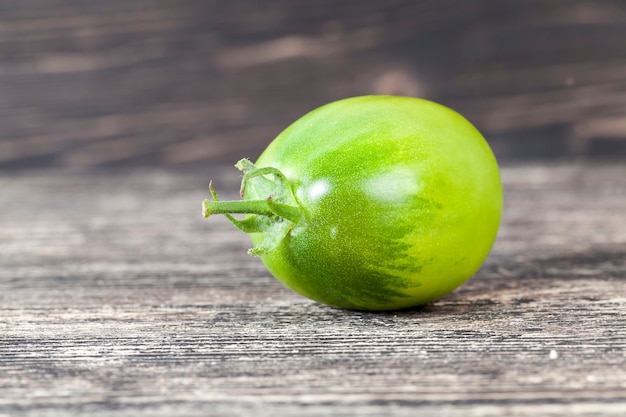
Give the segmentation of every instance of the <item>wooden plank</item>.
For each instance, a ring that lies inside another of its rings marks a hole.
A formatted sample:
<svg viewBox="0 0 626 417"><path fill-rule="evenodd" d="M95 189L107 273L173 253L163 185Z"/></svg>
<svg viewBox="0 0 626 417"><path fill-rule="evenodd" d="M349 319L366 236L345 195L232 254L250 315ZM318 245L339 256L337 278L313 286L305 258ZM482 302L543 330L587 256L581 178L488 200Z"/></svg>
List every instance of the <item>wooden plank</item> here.
<svg viewBox="0 0 626 417"><path fill-rule="evenodd" d="M64 170L0 174L0 416L76 416L257 415L536 416L623 416L626 408L626 165L569 163L558 165L507 165L502 169L507 201L502 228L491 256L476 277L454 293L420 309L388 313L349 312L318 305L287 290L267 274L258 260L245 255L248 239L219 218L206 220L200 217L200 201L207 196L206 183L210 176L226 197L235 197L238 178L233 167L193 172L155 170L73 173Z"/></svg>
<svg viewBox="0 0 626 417"><path fill-rule="evenodd" d="M313 6L283 0L226 2L186 0L173 2L154 0L87 2L24 0L0 4L0 165L5 167L78 166L187 165L257 156L267 143L293 120L321 104L344 97L371 93L417 95L443 102L469 117L489 138L500 158L600 154L605 156L625 153L626 95L626 4L621 0L592 1L570 0L503 2L499 0L418 2L412 0L344 2L325 0Z"/></svg>

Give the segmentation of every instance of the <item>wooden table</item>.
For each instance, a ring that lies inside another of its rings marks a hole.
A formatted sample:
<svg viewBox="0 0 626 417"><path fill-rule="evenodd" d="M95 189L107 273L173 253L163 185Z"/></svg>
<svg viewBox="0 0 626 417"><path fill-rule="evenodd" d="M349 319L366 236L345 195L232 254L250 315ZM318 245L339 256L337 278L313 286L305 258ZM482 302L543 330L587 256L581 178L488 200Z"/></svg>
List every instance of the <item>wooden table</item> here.
<svg viewBox="0 0 626 417"><path fill-rule="evenodd" d="M152 169L117 172L27 171L0 174L0 416L205 416L209 415L242 416L330 415L341 416L626 416L626 163L573 163L505 165L502 169L506 195L505 213L499 237L486 264L470 282L449 296L420 309L388 313L349 312L318 305L282 287L265 270L258 259L247 256L248 239L220 218L202 219L200 209L210 175L220 190L236 190L238 177L234 169L217 167L191 172Z"/></svg>

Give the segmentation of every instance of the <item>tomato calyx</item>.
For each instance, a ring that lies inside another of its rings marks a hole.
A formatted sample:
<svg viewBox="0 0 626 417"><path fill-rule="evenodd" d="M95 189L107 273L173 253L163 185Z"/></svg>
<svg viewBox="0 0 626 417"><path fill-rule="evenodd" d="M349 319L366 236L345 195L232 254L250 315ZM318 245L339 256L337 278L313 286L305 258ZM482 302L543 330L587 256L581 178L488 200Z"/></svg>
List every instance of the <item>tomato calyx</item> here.
<svg viewBox="0 0 626 417"><path fill-rule="evenodd" d="M244 173L241 184L240 193L243 199L235 201L221 201L210 182L209 187L213 200L205 199L202 204L204 218L214 214L223 214L236 227L247 234L260 233L264 236L262 242L249 250L249 254L256 256L264 255L276 249L287 235L292 231L295 226L303 222L302 211L295 198L288 180L281 171L273 167L265 167L257 168L249 159L242 159L234 166ZM240 219L234 218L233 214L247 214L246 218Z"/></svg>

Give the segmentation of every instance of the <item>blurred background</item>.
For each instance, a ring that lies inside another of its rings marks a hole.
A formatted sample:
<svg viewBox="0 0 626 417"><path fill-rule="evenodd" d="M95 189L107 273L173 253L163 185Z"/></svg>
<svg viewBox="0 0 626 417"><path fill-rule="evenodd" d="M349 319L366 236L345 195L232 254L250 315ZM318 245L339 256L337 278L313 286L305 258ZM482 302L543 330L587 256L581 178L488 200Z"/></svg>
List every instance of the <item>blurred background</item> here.
<svg viewBox="0 0 626 417"><path fill-rule="evenodd" d="M84 169L147 166L194 167L233 163L241 157L255 158L282 129L309 110L333 100L361 94L396 94L425 97L442 103L464 114L485 134L500 161L581 158L626 158L626 1L622 0L393 0L385 1L339 0L300 1L288 0L106 0L5 0L0 3L0 169L15 170L56 167Z"/></svg>

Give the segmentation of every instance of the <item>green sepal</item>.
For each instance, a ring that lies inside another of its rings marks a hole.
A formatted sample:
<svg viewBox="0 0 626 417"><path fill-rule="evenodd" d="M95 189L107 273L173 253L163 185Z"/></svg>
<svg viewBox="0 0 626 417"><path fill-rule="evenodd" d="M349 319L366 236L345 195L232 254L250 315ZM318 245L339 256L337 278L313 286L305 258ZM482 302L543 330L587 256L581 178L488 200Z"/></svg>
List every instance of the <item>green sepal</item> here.
<svg viewBox="0 0 626 417"><path fill-rule="evenodd" d="M262 240L255 239L258 243L248 252L254 256L262 256L276 249L296 225L303 222L302 211L294 196L289 181L281 171L272 167L256 168L252 162L247 159L241 159L235 166L244 173L242 180L240 191L243 200L237 201L221 201L210 183L209 188L214 201L204 200L203 205L203 215L207 217L213 214L224 214L233 225L245 233L262 235ZM231 213L243 213L249 215L243 219L236 219Z"/></svg>
<svg viewBox="0 0 626 417"><path fill-rule="evenodd" d="M248 254L255 256L261 256L269 253L278 247L280 244L286 237L293 228L293 224L288 221L279 221L274 223L265 231L263 240L254 247L248 250Z"/></svg>
<svg viewBox="0 0 626 417"><path fill-rule="evenodd" d="M271 197L266 200L267 205L272 212L278 216L293 223L298 223L302 216L301 210L297 207L291 205L279 203L273 198Z"/></svg>
<svg viewBox="0 0 626 417"><path fill-rule="evenodd" d="M226 218L237 228L245 233L251 234L252 233L262 233L266 231L270 225L270 220L267 216L251 215L244 219L240 220L229 214L225 214Z"/></svg>

